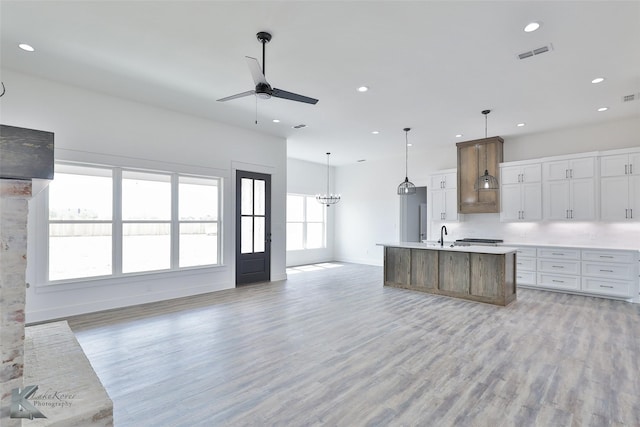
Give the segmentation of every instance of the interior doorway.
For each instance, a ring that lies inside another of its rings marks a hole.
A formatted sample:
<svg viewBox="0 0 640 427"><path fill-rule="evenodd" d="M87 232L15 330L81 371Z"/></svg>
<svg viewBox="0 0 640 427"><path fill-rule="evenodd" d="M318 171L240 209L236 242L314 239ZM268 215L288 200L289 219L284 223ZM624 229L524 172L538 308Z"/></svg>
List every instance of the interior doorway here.
<svg viewBox="0 0 640 427"><path fill-rule="evenodd" d="M411 242L420 242L427 239L428 210L427 201L427 186L423 187L416 187L416 193L404 196L400 196L400 241Z"/></svg>

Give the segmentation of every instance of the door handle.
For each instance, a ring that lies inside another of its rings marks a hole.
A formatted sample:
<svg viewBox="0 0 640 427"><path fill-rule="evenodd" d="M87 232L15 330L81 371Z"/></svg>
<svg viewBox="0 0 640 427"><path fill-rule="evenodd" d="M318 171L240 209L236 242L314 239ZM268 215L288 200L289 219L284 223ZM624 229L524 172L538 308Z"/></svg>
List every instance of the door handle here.
<svg viewBox="0 0 640 427"><path fill-rule="evenodd" d="M271 243L271 233L267 233L265 241L267 243Z"/></svg>

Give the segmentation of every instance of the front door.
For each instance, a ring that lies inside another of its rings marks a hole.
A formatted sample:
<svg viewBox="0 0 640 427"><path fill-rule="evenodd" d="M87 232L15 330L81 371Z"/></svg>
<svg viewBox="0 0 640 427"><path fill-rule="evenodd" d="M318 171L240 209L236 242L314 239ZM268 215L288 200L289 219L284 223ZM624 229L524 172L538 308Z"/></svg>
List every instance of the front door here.
<svg viewBox="0 0 640 427"><path fill-rule="evenodd" d="M236 181L236 285L258 282L270 281L270 251L271 235L270 218L271 196L271 175L237 170Z"/></svg>

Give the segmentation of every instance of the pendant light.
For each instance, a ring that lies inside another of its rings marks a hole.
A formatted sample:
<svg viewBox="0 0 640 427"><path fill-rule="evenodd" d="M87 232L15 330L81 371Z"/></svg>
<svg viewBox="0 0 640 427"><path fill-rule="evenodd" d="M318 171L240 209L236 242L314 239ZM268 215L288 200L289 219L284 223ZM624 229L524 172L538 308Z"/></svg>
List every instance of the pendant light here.
<svg viewBox="0 0 640 427"><path fill-rule="evenodd" d="M485 169L484 174L478 177L474 185L474 190L478 191L487 190L495 190L499 188L499 186L497 178L489 174L488 169L487 154L487 150L486 145L484 150L485 158ZM487 117L491 110L484 110L481 112L485 117L485 139L487 139ZM479 167L479 160L478 165Z"/></svg>
<svg viewBox="0 0 640 427"><path fill-rule="evenodd" d="M405 134L405 180L399 185L397 190L397 194L402 196L405 195L416 194L416 189L415 185L408 180L408 133L412 128L404 128Z"/></svg>
<svg viewBox="0 0 640 427"><path fill-rule="evenodd" d="M316 199L319 203L324 204L328 207L334 204L336 204L341 200L341 196L338 194L333 194L329 192L329 178L330 172L329 161L329 157L331 153L327 152L327 190L325 194L317 194Z"/></svg>

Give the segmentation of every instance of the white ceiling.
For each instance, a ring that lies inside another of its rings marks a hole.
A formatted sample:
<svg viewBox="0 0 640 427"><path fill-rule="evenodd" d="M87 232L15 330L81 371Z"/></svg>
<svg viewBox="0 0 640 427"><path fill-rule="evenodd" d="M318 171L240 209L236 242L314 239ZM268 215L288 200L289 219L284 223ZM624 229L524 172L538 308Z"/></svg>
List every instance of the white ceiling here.
<svg viewBox="0 0 640 427"><path fill-rule="evenodd" d="M289 156L324 163L327 150L332 152L332 165L403 155L404 127L414 128L408 136L414 150L426 150L434 146L484 137L483 109L493 109L488 119L489 136L500 135L508 142L508 137L631 117L640 117L640 101L622 103L622 96L640 92L640 1L632 1L278 1L0 1L2 67L55 80L287 138ZM256 113L255 96L222 103L216 99L254 88L244 55L261 59L261 47L254 34L266 30L274 36L266 51L266 77L272 86L320 99L316 106L273 98L257 102L258 125L254 124ZM552 43L553 51L521 61L516 54ZM542 21L542 28L531 34L522 30L529 21ZM31 44L37 51L28 54L17 47L22 42ZM590 84L593 77L606 77L604 84ZM366 94L355 91L362 84L372 88ZM603 105L610 109L602 114L595 110ZM304 123L309 127L297 130L291 126Z"/></svg>

